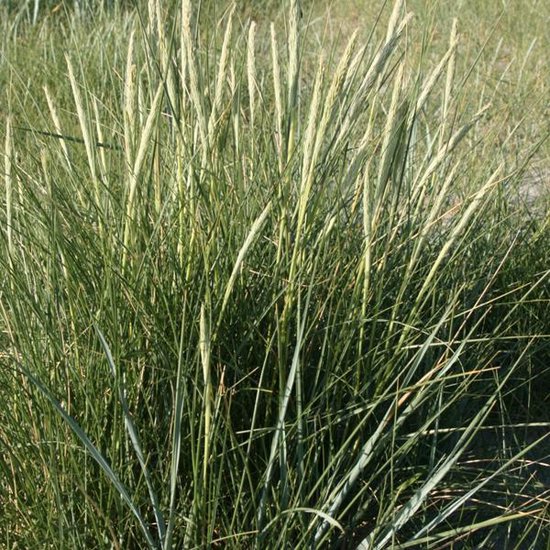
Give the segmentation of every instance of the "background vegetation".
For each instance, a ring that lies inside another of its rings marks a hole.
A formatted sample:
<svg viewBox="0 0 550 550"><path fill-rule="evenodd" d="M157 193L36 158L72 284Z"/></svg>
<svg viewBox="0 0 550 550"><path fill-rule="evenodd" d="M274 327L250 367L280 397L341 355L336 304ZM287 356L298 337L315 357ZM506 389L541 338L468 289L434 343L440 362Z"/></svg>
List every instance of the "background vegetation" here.
<svg viewBox="0 0 550 550"><path fill-rule="evenodd" d="M546 548L548 524L549 247L547 6L542 2L362 2L358 0L219 3L152 0L148 2L7 2L0 4L0 78L5 98L0 109L2 160L0 223L0 456L0 546L8 548Z"/></svg>

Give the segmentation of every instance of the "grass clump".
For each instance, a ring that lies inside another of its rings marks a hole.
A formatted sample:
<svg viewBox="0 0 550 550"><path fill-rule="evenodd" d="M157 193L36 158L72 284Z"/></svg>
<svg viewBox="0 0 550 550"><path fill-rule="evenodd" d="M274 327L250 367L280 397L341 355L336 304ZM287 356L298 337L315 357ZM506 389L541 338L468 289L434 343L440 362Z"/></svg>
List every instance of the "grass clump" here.
<svg viewBox="0 0 550 550"><path fill-rule="evenodd" d="M149 1L130 9L108 7L59 14L48 7L42 19L11 11L4 23L2 74L9 83L7 111L2 114L4 200L0 212L1 307L0 412L2 543L8 546L195 548L437 548L452 544L520 548L543 543L548 497L543 468L548 421L542 388L548 377L548 217L523 208L507 194L524 184L529 163L546 149L543 131L533 143L516 137L522 125L511 126L504 142L522 144L516 157L493 153L502 126L490 103L468 104L468 79L458 72L459 24L451 21L445 46L434 62L409 39L415 17L398 0L366 40L353 32L344 48L314 47L307 11L294 0L287 6L285 27L246 19L231 5L215 24L189 2ZM55 77L30 79L16 59L24 55L45 61Z"/></svg>

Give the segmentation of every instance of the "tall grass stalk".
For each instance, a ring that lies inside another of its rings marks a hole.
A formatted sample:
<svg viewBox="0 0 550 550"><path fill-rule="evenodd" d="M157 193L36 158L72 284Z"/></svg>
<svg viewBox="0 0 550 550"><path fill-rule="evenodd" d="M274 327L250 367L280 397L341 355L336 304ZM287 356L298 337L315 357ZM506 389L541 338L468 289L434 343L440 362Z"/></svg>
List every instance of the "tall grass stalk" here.
<svg viewBox="0 0 550 550"><path fill-rule="evenodd" d="M5 139L4 164L5 198L6 235L7 243L8 261L11 267L12 258L14 254L13 237L13 191L12 168L13 160L12 127L11 119L9 116L6 122L6 135Z"/></svg>
<svg viewBox="0 0 550 550"><path fill-rule="evenodd" d="M33 15L28 8L0 7L0 76L10 82L9 105L0 114L2 158L0 225L0 411L0 545L11 547L130 548L434 548L446 545L540 548L547 523L547 493L543 476L549 425L542 389L548 380L548 219L509 197L525 183L530 164L544 156L546 136L502 100L505 76L496 73L504 45L490 55L493 81L483 81L473 61L484 63L485 53L468 52L468 26L452 17L422 31L426 15L421 2L399 0L381 11L367 41L362 28L345 31L345 42L321 40L316 5L290 0L282 19L262 8L167 0L141 0L128 6L103 4L75 10L42 4ZM517 96L542 85L529 70L538 43L529 40L517 73L533 82L512 89Z"/></svg>

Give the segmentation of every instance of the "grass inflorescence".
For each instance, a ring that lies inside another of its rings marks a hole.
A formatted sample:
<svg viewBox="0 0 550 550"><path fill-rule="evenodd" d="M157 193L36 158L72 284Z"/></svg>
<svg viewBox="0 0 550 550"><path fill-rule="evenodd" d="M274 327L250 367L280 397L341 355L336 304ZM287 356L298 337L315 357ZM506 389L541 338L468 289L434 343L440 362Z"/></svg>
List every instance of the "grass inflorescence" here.
<svg viewBox="0 0 550 550"><path fill-rule="evenodd" d="M404 0L385 7L344 40L323 27L313 4L290 0L280 13L270 1L249 6L154 0L70 8L44 1L3 9L0 72L7 93L0 119L2 146L0 266L5 275L0 281L0 544L7 547L130 548L446 548L538 548L548 527L548 417L544 387L549 375L548 196L533 176L534 167L547 176L547 129L501 97L514 61L501 68L502 41L491 58L489 40L470 58L462 51L461 20L440 21L437 10L415 16ZM521 61L514 100L532 90L531 113L543 108L543 87L529 63L535 40ZM496 80L480 82L478 66L485 67Z"/></svg>

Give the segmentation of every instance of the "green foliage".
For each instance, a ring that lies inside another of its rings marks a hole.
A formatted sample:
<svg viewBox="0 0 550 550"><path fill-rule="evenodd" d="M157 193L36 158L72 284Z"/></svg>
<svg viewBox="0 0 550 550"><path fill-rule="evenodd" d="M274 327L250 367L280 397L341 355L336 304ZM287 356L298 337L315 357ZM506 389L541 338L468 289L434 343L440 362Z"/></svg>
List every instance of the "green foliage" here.
<svg viewBox="0 0 550 550"><path fill-rule="evenodd" d="M549 371L548 245L550 237L547 199L529 170L545 159L547 128L529 130L513 112L490 104L497 91L479 93L474 71L462 67L458 21L446 22L444 47L416 46L413 17L401 0L381 12L379 23L366 40L356 31L346 44L317 44L313 5L287 2L284 22L268 25L271 3L256 7L262 18L239 5L221 11L212 4L153 0L126 9L99 3L84 13L44 3L41 17L5 9L0 78L8 83L7 102L1 113L2 163L0 319L0 545L17 547L122 548L437 548L457 542L462 547L535 548L543 542L549 504L543 466L548 450L548 409L544 403ZM526 184L539 193L536 204L520 201Z"/></svg>

